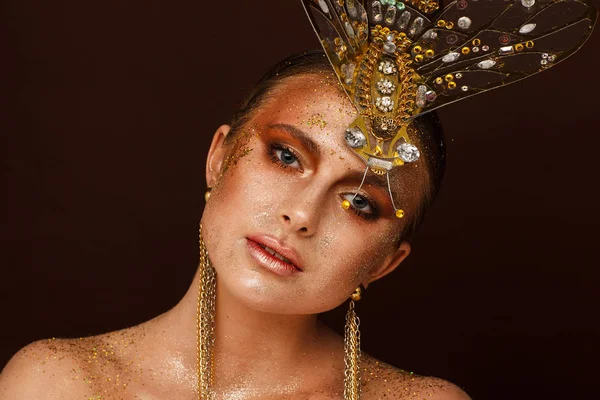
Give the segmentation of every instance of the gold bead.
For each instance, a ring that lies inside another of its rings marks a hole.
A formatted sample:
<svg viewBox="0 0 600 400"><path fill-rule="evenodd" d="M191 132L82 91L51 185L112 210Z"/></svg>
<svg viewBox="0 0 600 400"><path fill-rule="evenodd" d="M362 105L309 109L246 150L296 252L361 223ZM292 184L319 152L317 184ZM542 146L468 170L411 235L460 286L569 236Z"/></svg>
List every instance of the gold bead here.
<svg viewBox="0 0 600 400"><path fill-rule="evenodd" d="M346 210L348 210L349 209L351 205L349 201L347 200L343 200L342 204L342 208Z"/></svg>
<svg viewBox="0 0 600 400"><path fill-rule="evenodd" d="M205 194L205 202L208 202L210 197L212 188L209 187L206 191Z"/></svg>
<svg viewBox="0 0 600 400"><path fill-rule="evenodd" d="M461 50L462 54L466 55L470 53L470 48L468 47L463 47Z"/></svg>
<svg viewBox="0 0 600 400"><path fill-rule="evenodd" d="M423 55L419 54L415 56L415 61L417 62L421 62L423 59Z"/></svg>
<svg viewBox="0 0 600 400"><path fill-rule="evenodd" d="M523 50L524 48L523 44L520 43L515 45L515 50L519 52Z"/></svg>
<svg viewBox="0 0 600 400"><path fill-rule="evenodd" d="M439 20L437 23L437 26L440 27L444 27L446 24L447 23L443 20Z"/></svg>
<svg viewBox="0 0 600 400"><path fill-rule="evenodd" d="M418 54L422 52L422 47L417 45L417 46L414 47L413 50L414 53Z"/></svg>
<svg viewBox="0 0 600 400"><path fill-rule="evenodd" d="M456 88L456 83L452 81L453 82L449 82L448 84L448 88L450 89L452 89Z"/></svg>
<svg viewBox="0 0 600 400"><path fill-rule="evenodd" d="M427 57L431 57L434 56L435 52L434 54L434 50L430 49L428 49L425 53L425 54Z"/></svg>
<svg viewBox="0 0 600 400"><path fill-rule="evenodd" d="M448 74L445 76L445 80L448 82L450 82L454 80L454 76L452 74Z"/></svg>
<svg viewBox="0 0 600 400"><path fill-rule="evenodd" d="M397 211L396 209L395 216L400 219L404 217L405 213L404 210L398 209Z"/></svg>
<svg viewBox="0 0 600 400"><path fill-rule="evenodd" d="M449 29L453 29L454 25L454 23L452 22L447 22L446 24L446 28Z"/></svg>
<svg viewBox="0 0 600 400"><path fill-rule="evenodd" d="M473 45L475 46L479 46L481 44L481 40L479 39L474 39L472 42Z"/></svg>
<svg viewBox="0 0 600 400"><path fill-rule="evenodd" d="M527 48L533 48L534 46L534 42L532 41L527 41L526 44L525 44Z"/></svg>
<svg viewBox="0 0 600 400"><path fill-rule="evenodd" d="M357 301L361 300L362 290L360 286L356 288L356 290L352 293L351 298L353 301Z"/></svg>
<svg viewBox="0 0 600 400"><path fill-rule="evenodd" d="M437 84L441 84L443 83L443 79L442 77L438 77L437 79L436 77L435 83Z"/></svg>

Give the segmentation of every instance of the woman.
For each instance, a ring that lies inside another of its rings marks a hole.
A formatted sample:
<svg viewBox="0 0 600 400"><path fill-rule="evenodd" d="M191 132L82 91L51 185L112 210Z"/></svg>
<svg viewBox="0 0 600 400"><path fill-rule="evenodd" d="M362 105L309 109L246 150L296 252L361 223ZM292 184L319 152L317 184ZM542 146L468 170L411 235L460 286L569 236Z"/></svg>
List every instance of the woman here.
<svg viewBox="0 0 600 400"><path fill-rule="evenodd" d="M428 124L422 131L430 147L415 165L391 177L393 198L413 217L397 218L386 189L376 181L366 183L348 211L339 206L343 200L352 198L364 174L364 165L344 142L344 132L357 113L343 93L322 52L298 57L292 65L287 61L260 83L231 126L223 125L215 132L206 166L207 187L212 187L202 219L202 235L218 277L215 337L215 379L213 389L219 398L342 398L344 386L344 340L317 320L317 314L342 304L359 284L365 287L393 271L411 252L406 239L412 223L436 192L434 173L441 174L442 158L433 144L439 132ZM172 310L144 324L121 331L85 339L39 341L18 352L2 374L2 399L105 398L197 398L196 317L199 280L198 273L185 297ZM365 355L363 359L363 398L379 398L384 395L400 397L408 394L442 399L468 399L460 389L439 379L413 376ZM294 265L265 253L264 245L283 254ZM429 172L428 158L436 171Z"/></svg>
<svg viewBox="0 0 600 400"><path fill-rule="evenodd" d="M469 397L456 387L439 379L413 376L357 352L358 333L352 303L360 298L360 289L392 272L411 253L407 239L436 192L443 169L443 153L433 119L411 119L402 139L420 150L420 157L403 157L404 164L381 174L381 165L368 164L379 152L363 152L357 158L356 133L357 108L339 86L323 56L309 56L294 60L262 82L230 126L221 126L214 135L206 167L207 184L210 189L202 222L200 270L186 295L174 309L144 324L118 332L79 340L53 340L34 343L17 354L3 372L0 384L2 398L197 398L199 389L205 397L234 398L357 398L357 363L362 360L362 398L418 398L460 399ZM345 341L320 324L315 316L344 302L352 296ZM324 14L335 7L331 2L318 2ZM216 307L210 292L216 289L216 303ZM213 265L218 283L214 286Z"/></svg>

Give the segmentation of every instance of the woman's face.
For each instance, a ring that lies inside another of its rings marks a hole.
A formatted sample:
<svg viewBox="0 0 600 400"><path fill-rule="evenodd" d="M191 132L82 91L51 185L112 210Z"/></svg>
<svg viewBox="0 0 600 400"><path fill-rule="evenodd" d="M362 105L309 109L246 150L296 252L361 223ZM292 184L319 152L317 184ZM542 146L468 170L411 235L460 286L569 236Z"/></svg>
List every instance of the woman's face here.
<svg viewBox="0 0 600 400"><path fill-rule="evenodd" d="M410 248L406 242L397 247L397 238L406 220L395 217L385 180L369 171L366 182L354 200L365 170L365 163L345 144L345 131L357 114L335 80L325 75L305 74L288 78L273 91L234 140L224 144L223 139L230 130L227 126L220 127L213 140L207 163L207 182L213 189L203 215L203 236L211 259L217 272L220 288L257 310L276 313L311 314L329 310L344 302L361 282L364 286L390 272L408 255ZM390 173L394 202L409 215L419 203L425 168L420 161L410 166L398 167ZM352 201L351 209L346 210L340 205L344 199ZM274 250L287 259L268 254Z"/></svg>

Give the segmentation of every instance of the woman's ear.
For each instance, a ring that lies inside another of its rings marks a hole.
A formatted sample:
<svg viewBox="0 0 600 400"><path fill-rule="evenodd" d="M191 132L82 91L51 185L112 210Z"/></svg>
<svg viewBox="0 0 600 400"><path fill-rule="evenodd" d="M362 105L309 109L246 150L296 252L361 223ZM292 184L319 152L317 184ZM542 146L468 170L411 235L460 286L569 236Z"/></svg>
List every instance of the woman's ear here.
<svg viewBox="0 0 600 400"><path fill-rule="evenodd" d="M382 278L397 268L408 256L411 251L411 247L409 242L403 241L393 255L386 260L382 265L382 266L372 271L363 284L365 288L369 285L368 284Z"/></svg>
<svg viewBox="0 0 600 400"><path fill-rule="evenodd" d="M208 154L206 166L206 179L208 187L214 187L220 175L224 160L227 153L227 149L224 142L231 129L230 125L223 125L218 128L213 137L211 145Z"/></svg>

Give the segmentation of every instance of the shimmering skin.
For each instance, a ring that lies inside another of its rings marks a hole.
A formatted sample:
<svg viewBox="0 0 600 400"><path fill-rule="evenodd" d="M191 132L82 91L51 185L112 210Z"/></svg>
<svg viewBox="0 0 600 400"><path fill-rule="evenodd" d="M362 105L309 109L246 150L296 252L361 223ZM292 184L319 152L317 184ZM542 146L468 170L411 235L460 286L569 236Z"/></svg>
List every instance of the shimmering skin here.
<svg viewBox="0 0 600 400"><path fill-rule="evenodd" d="M229 130L225 125L216 132L207 163L207 182L214 187L203 217L203 229L208 250L218 274L216 345L215 353L217 399L341 399L343 395L343 339L317 321L316 314L335 307L345 301L359 283L368 284L390 272L408 255L409 246L395 247L396 237L405 221L394 218L385 190L371 185L364 188L380 205L382 217L370 222L341 207L341 193L354 192L359 182L346 180L348 173L363 171L364 163L343 143L343 132L355 114L333 78L320 75L291 77L271 95L236 139L224 146L222 139ZM197 289L197 276L182 300L170 311L146 323L120 331L83 339L52 339L33 343L16 354L0 376L0 400L27 399L164 399L191 400L197 398L195 317ZM363 399L438 399L461 400L469 398L454 385L435 378L419 377L378 361L363 354ZM298 252L304 271L292 277L280 277L255 264L245 250L245 236L258 233L273 235ZM409 213L413 211L427 178L424 167L419 163L395 170L392 177L395 199ZM297 150L304 162L301 169L277 167L266 152L266 144L275 137ZM287 123L304 131L323 148L319 156L312 156L285 132L267 128L275 123Z"/></svg>

